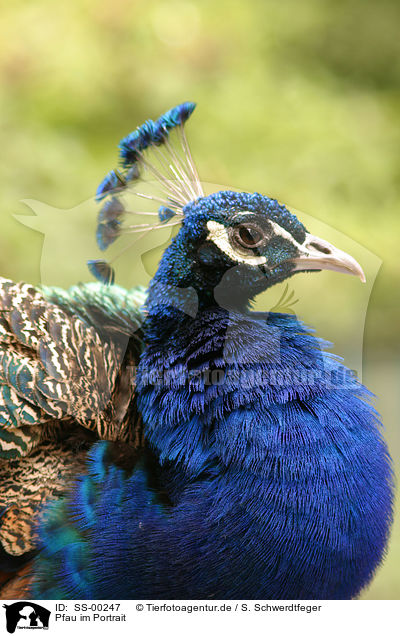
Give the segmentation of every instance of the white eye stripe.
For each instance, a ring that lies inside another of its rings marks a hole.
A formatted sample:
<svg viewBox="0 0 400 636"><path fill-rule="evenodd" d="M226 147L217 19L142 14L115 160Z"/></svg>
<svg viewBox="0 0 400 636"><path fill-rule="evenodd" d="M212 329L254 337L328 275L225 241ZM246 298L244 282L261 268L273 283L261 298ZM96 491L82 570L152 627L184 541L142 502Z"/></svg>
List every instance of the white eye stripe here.
<svg viewBox="0 0 400 636"><path fill-rule="evenodd" d="M266 263L266 257L262 256L246 256L234 250L230 242L227 228L223 225L214 221L207 221L207 228L209 232L207 239L213 241L216 246L232 260L241 263L257 266Z"/></svg>
<svg viewBox="0 0 400 636"><path fill-rule="evenodd" d="M290 233L281 226L275 222L270 220L269 221L270 222L273 228L274 234L280 236L291 243L298 249L301 251L303 251L302 245L298 243Z"/></svg>

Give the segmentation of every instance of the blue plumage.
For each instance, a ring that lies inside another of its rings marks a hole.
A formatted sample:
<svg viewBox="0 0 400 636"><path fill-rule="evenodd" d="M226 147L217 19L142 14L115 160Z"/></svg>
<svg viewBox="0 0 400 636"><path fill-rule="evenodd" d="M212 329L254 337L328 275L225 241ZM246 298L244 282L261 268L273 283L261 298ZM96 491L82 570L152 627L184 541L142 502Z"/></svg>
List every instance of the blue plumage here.
<svg viewBox="0 0 400 636"><path fill-rule="evenodd" d="M184 103L172 108L162 115L158 121L169 131L178 125L182 125L186 123L186 122L193 112L196 106L196 104L192 102L184 102Z"/></svg>
<svg viewBox="0 0 400 636"><path fill-rule="evenodd" d="M115 273L114 271L107 262L101 259L95 259L93 260L89 260L87 264L90 271L96 279L103 283L108 285L114 283L115 279Z"/></svg>
<svg viewBox="0 0 400 636"><path fill-rule="evenodd" d="M96 235L97 243L101 250L105 250L120 236L121 230L121 224L119 220L115 219L111 219L109 220L98 224L97 229Z"/></svg>
<svg viewBox="0 0 400 636"><path fill-rule="evenodd" d="M82 482L97 485L97 497L90 502L81 485L69 505L82 545L82 563L77 567L91 583L79 588L63 567L58 570L59 585L53 597L110 598L208 598L213 594L215 598L349 598L355 596L369 580L383 552L391 515L390 474L389 460L368 392L351 377L336 359L320 350L320 344L295 318L283 315L249 317L227 315L224 311L208 311L200 320L180 320L179 329L166 340L164 330L155 330L153 343L142 357L139 372L139 405L146 423L147 437L162 467L158 490L167 490L171 502L166 506L149 504L149 496L157 503L157 492L146 484L144 467L137 469L129 479L112 466L107 472L101 464ZM157 366L169 370L181 366L183 357L190 360L190 369L185 365L186 384L179 386L154 386L147 378L147 369ZM281 366L267 361L254 365L248 363L249 353L259 354L260 342L273 346L274 328L283 333ZM207 374L213 370L202 361L216 352L219 366L232 380L218 386L207 384ZM228 327L234 330L234 347L227 351L225 363L221 363L221 347ZM56 539L57 550L47 549L39 565L47 575L47 559L60 558ZM310 368L314 369L315 385L303 386ZM39 597L44 596L45 575L36 592ZM64 516L55 531L65 533ZM281 371L281 381L275 386L271 379ZM95 452L104 456L104 446L98 446ZM297 377L291 378L291 369L297 368ZM241 391L237 390L237 377L241 378ZM157 339L162 340L162 355ZM200 367L201 374L192 373Z"/></svg>
<svg viewBox="0 0 400 636"><path fill-rule="evenodd" d="M126 179L122 176L120 172L116 170L111 170L106 176L101 183L97 189L96 194L96 200L99 201L109 194L112 193L118 192L126 186Z"/></svg>
<svg viewBox="0 0 400 636"><path fill-rule="evenodd" d="M372 577L383 556L392 517L393 486L390 459L370 393L342 363L341 359L324 350L328 347L292 314L251 312L250 305L256 295L300 271L331 269L365 278L359 265L348 255L311 233L283 204L262 195L226 191L194 198L183 206L182 227L165 252L149 288L143 330L143 347L136 375L136 403L143 420L146 443L139 463L123 470L113 463L110 444L98 443L91 452L87 475L79 477L68 498L47 511L39 528L42 550L36 564L33 591L40 598L193 598L344 599L356 597ZM194 108L188 105L171 110L161 119L167 127L183 122ZM155 137L154 123L147 122L129 142L144 144ZM110 273L101 260L91 265L106 278Z"/></svg>
<svg viewBox="0 0 400 636"><path fill-rule="evenodd" d="M195 108L195 104L191 102L186 102L171 109L161 116L156 122L148 120L122 140L119 145L121 162L125 168L135 163L140 160L143 151L147 149L152 145L162 145L168 137L170 131L177 126L184 124L190 116Z"/></svg>
<svg viewBox="0 0 400 636"><path fill-rule="evenodd" d="M110 221L119 220L124 213L125 209L122 203L115 197L113 197L105 202L98 214L98 223L106 223Z"/></svg>
<svg viewBox="0 0 400 636"><path fill-rule="evenodd" d="M173 218L176 214L176 212L165 206L160 206L159 210L158 211L159 218L161 222L166 222Z"/></svg>

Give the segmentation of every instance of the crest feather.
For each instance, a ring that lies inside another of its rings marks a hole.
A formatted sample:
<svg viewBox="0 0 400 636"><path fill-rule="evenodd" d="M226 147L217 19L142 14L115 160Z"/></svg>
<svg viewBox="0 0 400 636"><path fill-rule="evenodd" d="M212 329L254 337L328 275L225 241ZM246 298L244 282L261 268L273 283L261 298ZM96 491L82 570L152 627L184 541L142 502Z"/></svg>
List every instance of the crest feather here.
<svg viewBox="0 0 400 636"><path fill-rule="evenodd" d="M196 105L192 102L185 102L168 110L155 121L149 119L135 130L122 139L119 145L121 167L108 173L99 186L96 193L96 198L99 202L107 198L99 213L96 235L98 247L104 251L124 233L144 233L178 223L183 216L183 209L188 202L204 195L184 131L184 125L194 111ZM118 198L129 190L132 194L155 203L157 207L153 212L128 209ZM114 271L105 260L90 260L87 265L97 279L110 284L114 279ZM150 174L160 190L160 194L155 196L132 189L133 185L145 181L145 174ZM159 224L142 223L134 225L125 225L124 220L131 214L158 216ZM170 136L174 130L178 144L174 143Z"/></svg>

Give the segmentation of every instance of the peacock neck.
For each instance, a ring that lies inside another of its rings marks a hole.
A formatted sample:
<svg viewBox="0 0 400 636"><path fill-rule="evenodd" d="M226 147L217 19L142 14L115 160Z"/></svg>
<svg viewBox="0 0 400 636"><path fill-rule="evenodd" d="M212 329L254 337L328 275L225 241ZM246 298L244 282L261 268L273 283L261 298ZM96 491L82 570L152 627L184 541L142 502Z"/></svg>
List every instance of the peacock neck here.
<svg viewBox="0 0 400 636"><path fill-rule="evenodd" d="M173 502L193 493L195 509L204 503L198 523L204 519L224 537L230 535L234 545L240 545L245 558L261 569L260 578L272 569L280 574L263 595L272 598L346 598L353 596L366 581L381 556L391 513L390 468L386 447L377 429L377 419L368 402L369 392L332 356L322 351L323 343L309 333L294 316L282 314L245 314L209 309L181 321L179 329L162 332L152 324L148 327L146 347L142 355L137 377L138 405L143 418L147 440L158 456L166 489ZM342 574L355 568L354 583L350 586ZM279 564L268 561L268 554L278 554ZM355 551L361 555L361 569L356 568ZM327 563L331 579L326 577Z"/></svg>
<svg viewBox="0 0 400 636"><path fill-rule="evenodd" d="M146 348L142 355L137 378L138 404L142 414L148 439L160 457L160 462L182 464L186 474L195 477L217 465L224 470L230 467L258 474L264 474L269 435L276 430L276 422L272 416L276 404L284 403L297 398L303 399L319 390L317 384L303 381L308 369L321 367L322 361L318 340L309 334L294 316L279 314L261 314L228 311L221 308L211 307L197 312L194 317L174 308L159 307L157 311L150 312L145 325ZM270 420L270 429L266 424Z"/></svg>

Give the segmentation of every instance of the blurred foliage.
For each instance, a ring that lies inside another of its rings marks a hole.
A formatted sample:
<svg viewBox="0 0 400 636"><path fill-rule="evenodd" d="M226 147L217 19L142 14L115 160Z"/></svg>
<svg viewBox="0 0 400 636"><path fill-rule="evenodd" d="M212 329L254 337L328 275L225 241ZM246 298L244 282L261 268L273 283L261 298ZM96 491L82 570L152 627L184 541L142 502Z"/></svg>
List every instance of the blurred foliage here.
<svg viewBox="0 0 400 636"><path fill-rule="evenodd" d="M397 428L399 367L394 358L398 341L399 306L393 301L398 284L400 140L400 41L398 34L400 7L398 0L279 0L203 0L188 2L181 0L73 0L68 3L55 3L50 0L0 0L0 143L2 148L0 202L2 229L0 240L0 272L4 276L38 282L43 235L18 223L12 215L29 213L19 200L33 198L58 208L71 209L92 196L99 180L116 162L116 142L137 124L188 98L200 104L188 131L201 177L206 181L269 194L348 235L384 261L369 303L365 344L366 378L380 398L393 454L397 456L400 445ZM387 562L367 593L367 598L399 598L399 530L395 531ZM349 313L356 302L340 276L312 278L316 308L330 298L337 299L330 314L340 321L341 302ZM84 207L73 218L76 237L93 232L93 214L85 214ZM56 268L60 283L67 279L74 257L73 249L61 256Z"/></svg>

